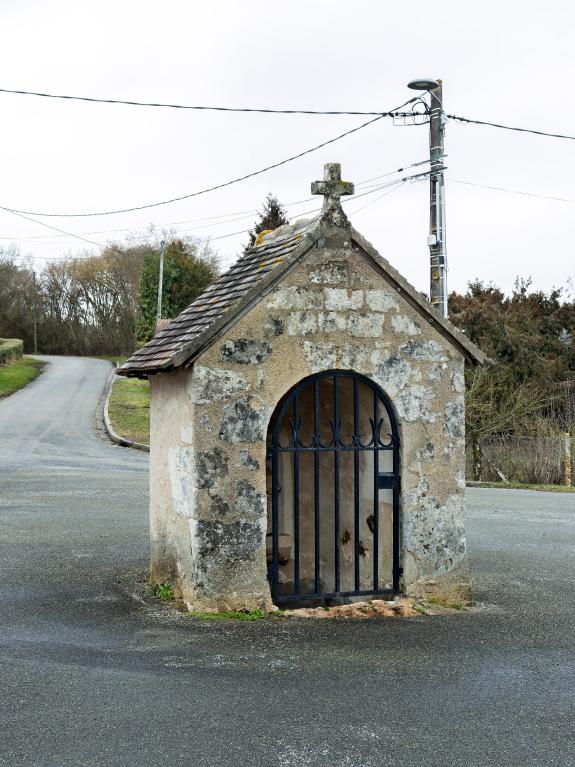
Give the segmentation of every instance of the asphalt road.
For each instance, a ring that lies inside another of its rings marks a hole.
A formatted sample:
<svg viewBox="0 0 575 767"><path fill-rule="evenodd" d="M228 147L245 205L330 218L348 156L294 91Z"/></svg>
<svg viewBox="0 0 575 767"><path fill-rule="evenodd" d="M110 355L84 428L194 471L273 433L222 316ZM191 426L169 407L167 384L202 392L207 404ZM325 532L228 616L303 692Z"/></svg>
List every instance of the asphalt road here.
<svg viewBox="0 0 575 767"><path fill-rule="evenodd" d="M489 490L468 490L468 532L479 610L449 616L343 622L288 621L241 623L197 623L129 595L146 569L147 455L110 445L95 429L95 411L110 367L103 361L53 357L45 373L25 390L0 403L0 765L38 767L256 766L445 767L575 765L575 495Z"/></svg>

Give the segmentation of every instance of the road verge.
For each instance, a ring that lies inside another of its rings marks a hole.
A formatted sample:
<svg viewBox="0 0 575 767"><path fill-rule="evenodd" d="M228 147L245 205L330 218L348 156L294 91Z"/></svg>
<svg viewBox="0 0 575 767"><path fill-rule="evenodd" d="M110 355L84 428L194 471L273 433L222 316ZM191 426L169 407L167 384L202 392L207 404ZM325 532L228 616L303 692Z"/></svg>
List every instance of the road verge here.
<svg viewBox="0 0 575 767"><path fill-rule="evenodd" d="M110 440L116 444L123 447L128 447L150 453L150 446L146 444L135 441L122 436L117 433L114 428L109 415L109 406L113 388L113 384L116 377L116 363L112 363L113 367L106 385L106 394L104 400L102 414L102 419L105 431Z"/></svg>

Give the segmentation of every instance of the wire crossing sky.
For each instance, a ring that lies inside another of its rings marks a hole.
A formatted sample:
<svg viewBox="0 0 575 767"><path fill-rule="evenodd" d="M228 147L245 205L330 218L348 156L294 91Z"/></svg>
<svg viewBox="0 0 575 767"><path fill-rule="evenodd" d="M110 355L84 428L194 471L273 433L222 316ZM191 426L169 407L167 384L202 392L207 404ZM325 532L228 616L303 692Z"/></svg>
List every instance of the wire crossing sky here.
<svg viewBox="0 0 575 767"><path fill-rule="evenodd" d="M98 250L112 240L142 242L152 226L211 239L225 267L241 253L250 228L268 192L276 195L293 217L308 214L310 182L322 178L324 162L341 162L343 174L365 198L345 202L351 221L420 291L428 290L429 182L382 185L408 175L407 170L383 179L383 174L427 157L429 129L424 115L408 116L423 107L406 83L418 77L442 78L446 115L447 242L450 288L462 290L476 277L510 290L517 276L530 277L537 288L563 287L574 274L575 221L568 202L575 200L574 173L575 108L567 90L565 73L575 67L571 33L575 23L575 8L565 2L550 9L517 1L484 0L480 14L470 14L464 4L444 3L440 20L424 0L393 6L369 0L351 5L345 0L312 3L295 0L283 11L262 0L200 4L174 0L161 6L151 0L26 2L4 4L0 14L5 31L0 59L7 87L0 92L3 143L0 204L18 213L0 210L0 244L32 256L40 269L44 261ZM93 220L39 218L41 214L107 214L97 226Z"/></svg>

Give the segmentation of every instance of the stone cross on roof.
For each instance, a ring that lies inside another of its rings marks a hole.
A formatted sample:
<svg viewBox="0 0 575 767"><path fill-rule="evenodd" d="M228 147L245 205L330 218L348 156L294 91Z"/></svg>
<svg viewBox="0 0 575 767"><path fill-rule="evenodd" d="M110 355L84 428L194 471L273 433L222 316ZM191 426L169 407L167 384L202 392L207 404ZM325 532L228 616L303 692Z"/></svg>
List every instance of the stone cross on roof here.
<svg viewBox="0 0 575 767"><path fill-rule="evenodd" d="M354 183L341 180L341 165L338 163L328 163L324 165L324 177L323 181L316 181L311 183L311 190L312 194L323 195L324 199L322 209L322 217L328 217L332 219L334 223L339 224L345 223L347 220L340 203L340 197L344 195L350 195L354 194Z"/></svg>

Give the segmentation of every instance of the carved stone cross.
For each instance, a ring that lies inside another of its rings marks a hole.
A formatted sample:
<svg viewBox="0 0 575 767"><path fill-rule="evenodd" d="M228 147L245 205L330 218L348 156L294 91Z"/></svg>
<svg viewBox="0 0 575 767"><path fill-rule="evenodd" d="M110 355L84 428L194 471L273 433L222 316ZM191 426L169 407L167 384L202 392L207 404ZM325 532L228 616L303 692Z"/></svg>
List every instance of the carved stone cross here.
<svg viewBox="0 0 575 767"><path fill-rule="evenodd" d="M334 218L346 220L346 218L341 207L340 198L341 196L354 194L354 183L341 180L341 165L338 163L328 163L324 165L324 180L312 182L311 187L312 194L323 195L324 199L322 209L322 216L327 213L336 214Z"/></svg>

